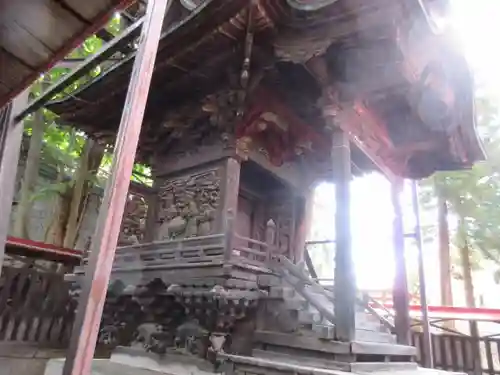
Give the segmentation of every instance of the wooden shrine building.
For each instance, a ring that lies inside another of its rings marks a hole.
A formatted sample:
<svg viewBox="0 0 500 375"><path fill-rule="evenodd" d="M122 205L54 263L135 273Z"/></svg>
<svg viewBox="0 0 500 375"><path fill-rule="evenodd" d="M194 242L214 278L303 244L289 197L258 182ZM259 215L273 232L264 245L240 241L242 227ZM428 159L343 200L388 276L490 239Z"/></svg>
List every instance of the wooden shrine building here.
<svg viewBox="0 0 500 375"><path fill-rule="evenodd" d="M131 190L101 328L100 344L140 347L148 351L170 355L184 354L210 361L224 360L235 371L258 373L263 369L297 373L307 368L352 370L394 362L394 366L410 366L417 350L401 340L396 345L394 324L376 313L357 296L353 273L349 227L349 182L352 175L378 169L392 179L421 179L437 171L466 169L484 157L475 129L472 80L464 57L432 18L442 10L443 1L279 0L181 0L174 3L165 20L139 144L137 161L150 165L153 172L154 186ZM78 127L102 142L111 143L116 135L133 63L131 55L67 98L48 104L62 121ZM311 216L311 190L317 182L325 179L336 182L337 215L331 224L336 233L335 282L333 293L312 280L302 266L306 234Z"/></svg>

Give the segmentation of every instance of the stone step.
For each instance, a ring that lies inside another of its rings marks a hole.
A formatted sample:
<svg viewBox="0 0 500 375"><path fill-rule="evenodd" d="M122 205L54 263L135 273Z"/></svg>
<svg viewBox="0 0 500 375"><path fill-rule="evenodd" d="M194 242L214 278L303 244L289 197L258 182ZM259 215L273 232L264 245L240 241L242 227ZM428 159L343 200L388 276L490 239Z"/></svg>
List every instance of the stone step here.
<svg viewBox="0 0 500 375"><path fill-rule="evenodd" d="M420 374L417 362L356 362L350 364L350 368L348 371L355 373L380 372L388 372L399 371L409 375L408 372L411 371L415 371L415 375Z"/></svg>
<svg viewBox="0 0 500 375"><path fill-rule="evenodd" d="M368 342L381 343L392 344L396 344L396 340L395 336L389 333L369 331L370 330L356 329L355 332L355 336L354 340L357 341Z"/></svg>
<svg viewBox="0 0 500 375"><path fill-rule="evenodd" d="M287 362L288 361L278 360L270 358L265 358L251 357L227 354L220 354L217 358L224 360L228 369L225 373L271 374L279 373L280 374L298 374L321 375L340 375L337 369L333 370L309 366L304 364Z"/></svg>
<svg viewBox="0 0 500 375"><path fill-rule="evenodd" d="M316 334L319 339L327 340L331 340L335 338L335 327L332 325L314 324L312 327L312 331Z"/></svg>
<svg viewBox="0 0 500 375"><path fill-rule="evenodd" d="M255 331L254 336L254 342L257 344L266 344L278 347L288 348L292 348L310 351L315 351L323 353L356 354L384 356L412 357L416 355L416 348L409 346L405 346L387 342L355 340L349 343L320 339L316 335L312 336L304 334L280 333L269 331Z"/></svg>
<svg viewBox="0 0 500 375"><path fill-rule="evenodd" d="M348 371L349 364L332 360L321 358L313 358L305 356L300 356L282 353L271 350L254 349L252 352L252 357L259 358L293 364L327 369L332 369L343 371Z"/></svg>
<svg viewBox="0 0 500 375"><path fill-rule="evenodd" d="M355 335L354 340L359 341L370 342L387 343L391 344L396 343L396 339L394 335L388 333L380 332L369 331L361 329L355 329ZM329 340L333 340L335 337L335 327L331 325L313 324L311 330L314 332L318 339Z"/></svg>
<svg viewBox="0 0 500 375"><path fill-rule="evenodd" d="M361 362L349 363L318 357L310 357L306 355L295 355L283 353L271 350L254 349L252 353L253 357L306 366L323 369L335 370L351 372L362 372L389 371L409 371L418 369L418 364L415 362Z"/></svg>
<svg viewBox="0 0 500 375"><path fill-rule="evenodd" d="M324 318L319 311L303 299L297 298L289 299L284 301L285 307L286 309L297 312L299 317L299 322L305 324L317 324L333 326L333 323ZM356 313L356 328L376 332L387 332L387 330L379 321L377 317L372 316L368 313Z"/></svg>
<svg viewBox="0 0 500 375"><path fill-rule="evenodd" d="M270 288L268 297L274 299L292 299L296 297L297 295L296 291L291 287L278 286L274 286Z"/></svg>
<svg viewBox="0 0 500 375"><path fill-rule="evenodd" d="M310 306L308 302L304 299L295 297L296 298L289 299L285 299L284 302L287 309L292 310L306 310L306 311L310 309Z"/></svg>

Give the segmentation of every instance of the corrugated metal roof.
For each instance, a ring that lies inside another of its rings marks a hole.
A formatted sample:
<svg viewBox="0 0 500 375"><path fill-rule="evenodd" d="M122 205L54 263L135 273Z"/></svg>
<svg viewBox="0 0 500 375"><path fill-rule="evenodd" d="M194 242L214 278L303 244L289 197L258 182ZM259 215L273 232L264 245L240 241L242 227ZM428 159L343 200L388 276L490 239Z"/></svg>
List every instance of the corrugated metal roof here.
<svg viewBox="0 0 500 375"><path fill-rule="evenodd" d="M103 26L115 11L134 2L134 0L19 0L0 0L0 108L20 92L31 84L40 75L62 59L86 38Z"/></svg>

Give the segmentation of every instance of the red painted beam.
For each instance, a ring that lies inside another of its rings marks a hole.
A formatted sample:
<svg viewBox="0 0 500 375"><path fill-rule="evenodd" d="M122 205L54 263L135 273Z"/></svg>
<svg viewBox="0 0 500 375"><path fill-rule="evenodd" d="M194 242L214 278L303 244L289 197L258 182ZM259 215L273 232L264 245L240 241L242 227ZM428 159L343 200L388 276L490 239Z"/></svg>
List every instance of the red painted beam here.
<svg viewBox="0 0 500 375"><path fill-rule="evenodd" d="M434 315L433 319L434 318L438 318L441 314L443 318L448 318L451 316L455 316L459 319L464 319L468 320L467 316L472 320L480 320L500 321L500 309L486 308L455 307L449 306L428 306L428 310L430 314ZM421 305L410 305L409 308L410 311L419 313L421 310ZM386 303L382 305L388 309L393 309L393 303ZM373 304L372 307L377 308L375 304ZM475 317L474 319L471 317Z"/></svg>
<svg viewBox="0 0 500 375"><path fill-rule="evenodd" d="M81 263L83 252L78 250L60 247L51 244L19 238L8 235L5 247L5 254L24 256L46 260L58 261L66 264L66 263L75 265Z"/></svg>

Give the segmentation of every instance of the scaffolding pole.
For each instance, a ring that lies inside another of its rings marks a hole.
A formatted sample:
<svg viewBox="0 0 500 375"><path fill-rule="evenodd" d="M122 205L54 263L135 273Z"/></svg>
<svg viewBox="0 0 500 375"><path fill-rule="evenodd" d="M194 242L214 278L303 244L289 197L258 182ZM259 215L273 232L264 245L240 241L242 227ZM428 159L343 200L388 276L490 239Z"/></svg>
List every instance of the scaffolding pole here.
<svg viewBox="0 0 500 375"><path fill-rule="evenodd" d="M96 226L96 230L93 237L89 262L86 270L80 299L69 348L63 371L63 375L86 375L90 374L104 304L127 196L146 104L164 18L172 2L171 0L149 0L137 54L135 60L114 149L111 173L107 183Z"/></svg>
<svg viewBox="0 0 500 375"><path fill-rule="evenodd" d="M412 181L412 203L415 219L415 238L418 250L418 262L419 280L420 300L422 317L423 337L423 366L429 368L434 368L434 363L432 349L432 345L429 321L425 276L424 264L423 243L421 232L420 211L418 199L418 185L417 181Z"/></svg>

